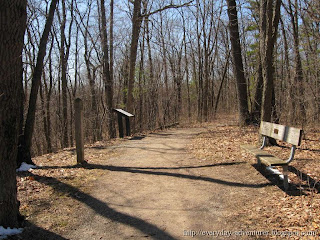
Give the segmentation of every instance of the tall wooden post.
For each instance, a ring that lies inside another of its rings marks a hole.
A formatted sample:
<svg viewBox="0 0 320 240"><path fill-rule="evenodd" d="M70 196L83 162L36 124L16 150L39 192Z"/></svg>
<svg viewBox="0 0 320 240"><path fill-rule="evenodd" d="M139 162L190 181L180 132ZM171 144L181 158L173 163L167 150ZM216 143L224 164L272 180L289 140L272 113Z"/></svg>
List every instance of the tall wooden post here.
<svg viewBox="0 0 320 240"><path fill-rule="evenodd" d="M82 164L85 163L84 156L84 146L83 127L83 104L81 99L80 98L76 98L78 99L75 99L75 130L76 146L77 158L77 162L78 164Z"/></svg>

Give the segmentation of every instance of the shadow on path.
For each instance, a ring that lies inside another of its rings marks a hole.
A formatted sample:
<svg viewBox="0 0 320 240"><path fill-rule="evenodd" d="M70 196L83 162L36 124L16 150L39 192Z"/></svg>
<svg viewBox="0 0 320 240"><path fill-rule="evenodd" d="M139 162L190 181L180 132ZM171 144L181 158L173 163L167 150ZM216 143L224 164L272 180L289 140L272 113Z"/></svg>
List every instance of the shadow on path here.
<svg viewBox="0 0 320 240"><path fill-rule="evenodd" d="M146 237L150 236L154 239L160 239L158 240L167 239L175 239L171 235L160 229L156 226L143 220L139 218L122 213L115 210L111 208L105 203L97 199L90 195L85 193L74 187L68 184L62 182L54 178L50 177L41 176L34 174L30 173L30 175L34 177L35 180L50 186L54 188L55 190L66 194L78 201L82 202L92 209L98 214L113 221L119 222L132 227L139 230L147 235Z"/></svg>
<svg viewBox="0 0 320 240"><path fill-rule="evenodd" d="M49 231L45 229L39 227L35 225L28 221L25 222L26 225L23 232L21 234L9 237L9 239L14 239L33 240L44 240L42 239L51 240L67 240L67 239L55 233Z"/></svg>
<svg viewBox="0 0 320 240"><path fill-rule="evenodd" d="M244 164L247 162L225 162L227 163L222 163L212 164L197 166L189 166L171 167L132 167L133 169L150 170L169 170L186 169L195 169L211 167L221 166L225 166L236 165Z"/></svg>
<svg viewBox="0 0 320 240"><path fill-rule="evenodd" d="M161 176L167 176L193 180L210 182L215 183L236 187L258 188L264 187L270 185L269 183L259 184L250 184L234 182L227 181L219 179L214 179L214 178L198 176L175 173L167 172L152 171L140 170L139 168L131 167L112 166L95 164L87 164L84 168L91 169L100 169L112 171L125 172L141 174L145 174Z"/></svg>
<svg viewBox="0 0 320 240"><path fill-rule="evenodd" d="M207 177L198 176L176 173L169 172L153 171L145 171L148 170L170 170L198 168L233 165L245 163L243 162L236 162L234 163L221 163L209 165L196 166L176 167L170 167L150 168L130 167L114 166L108 165L92 164L88 163L83 166L84 168L89 169L99 169L112 171L125 172L140 174L144 174L162 176L176 177L178 178L195 180L221 184L234 187L260 188L272 185L271 183L255 184L241 183L228 181ZM40 169L49 169L70 168L76 168L83 167L75 164L74 166L44 166Z"/></svg>
<svg viewBox="0 0 320 240"><path fill-rule="evenodd" d="M271 183L257 184L251 184L234 182L218 179L207 177L198 176L176 173L169 172L151 171L145 171L148 170L167 170L188 169L192 169L209 167L235 165L244 163L245 162L237 162L233 163L221 163L209 165L196 166L176 167L161 167L157 168L149 167L151 168L145 167L147 168L139 167L130 167L114 166L108 165L92 164L88 163L83 166L76 165L72 166L44 166L40 169L51 169L68 168L66 169L83 167L87 169L99 169L112 171L125 172L140 174L144 174L162 176L176 177L179 178L203 181L221 184L229 186L238 187L256 188L260 188L265 187L272 184Z"/></svg>

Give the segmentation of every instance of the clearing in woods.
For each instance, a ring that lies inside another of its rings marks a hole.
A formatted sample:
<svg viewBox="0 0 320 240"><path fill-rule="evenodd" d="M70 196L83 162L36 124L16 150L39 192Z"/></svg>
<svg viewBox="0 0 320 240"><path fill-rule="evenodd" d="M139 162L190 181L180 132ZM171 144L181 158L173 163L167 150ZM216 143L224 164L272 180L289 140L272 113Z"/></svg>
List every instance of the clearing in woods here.
<svg viewBox="0 0 320 240"><path fill-rule="evenodd" d="M177 128L122 140L118 140L109 147L101 143L86 147L85 157L89 164L84 168L72 165L75 161L74 150L64 151L58 153L35 158L35 162L44 167L22 174L18 178L19 194L22 212L27 216L28 223L23 234L12 239L137 239L148 237L154 239L187 239L192 237L204 239L239 239L238 233L244 238L270 239L272 230L287 231L317 230L317 228L306 228L305 221L298 219L295 224L284 221L301 215L298 209L291 209L293 196L287 195L276 185L266 178L253 167L254 159L240 150L240 143L257 141L257 128L240 129L233 125L222 125L215 123L209 127ZM274 213L272 209L278 209L280 204L287 208L283 213ZM313 215L310 219L310 226L318 226L318 220ZM300 195L295 201L305 201L308 206L308 199L304 200ZM315 196L314 205L319 203L319 197ZM301 204L300 209L306 209ZM289 200L290 206L286 205Z"/></svg>

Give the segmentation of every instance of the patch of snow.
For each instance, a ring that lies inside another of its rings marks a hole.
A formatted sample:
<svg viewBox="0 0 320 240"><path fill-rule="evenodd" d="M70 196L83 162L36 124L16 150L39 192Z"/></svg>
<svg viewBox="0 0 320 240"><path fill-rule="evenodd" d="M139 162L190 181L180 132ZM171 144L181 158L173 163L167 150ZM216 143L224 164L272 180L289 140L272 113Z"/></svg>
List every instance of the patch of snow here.
<svg viewBox="0 0 320 240"><path fill-rule="evenodd" d="M5 228L1 226L0 227L0 239L6 239L7 237L8 236L22 233L23 229L24 228L17 228L19 229L15 228L11 229L12 228Z"/></svg>
<svg viewBox="0 0 320 240"><path fill-rule="evenodd" d="M26 162L23 162L20 167L16 170L17 172L28 171L31 169L37 168L37 166L25 163Z"/></svg>
<svg viewBox="0 0 320 240"><path fill-rule="evenodd" d="M275 175L278 175L281 180L284 180L284 175L277 169L271 166L267 167L266 166L267 172L268 170L271 174ZM288 179L288 182L290 182L290 179Z"/></svg>

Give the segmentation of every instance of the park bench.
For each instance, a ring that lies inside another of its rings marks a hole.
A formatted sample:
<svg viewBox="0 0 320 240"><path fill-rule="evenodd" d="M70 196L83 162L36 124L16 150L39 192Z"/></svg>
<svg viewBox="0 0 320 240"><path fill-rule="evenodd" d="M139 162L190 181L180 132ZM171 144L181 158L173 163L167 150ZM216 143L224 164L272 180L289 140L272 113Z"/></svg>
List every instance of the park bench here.
<svg viewBox="0 0 320 240"><path fill-rule="evenodd" d="M288 165L293 161L295 152L297 146L300 146L301 142L301 138L303 133L303 130L296 128L268 122L262 121L260 125L260 133L263 137L263 142L261 148L251 145L241 145L241 148L246 150L255 155L257 159L258 167L262 164L266 166L282 166L284 179L283 178L284 184L284 189L288 191ZM268 137L288 143L291 145L291 150L289 158L286 160L281 159L263 150L266 145Z"/></svg>

